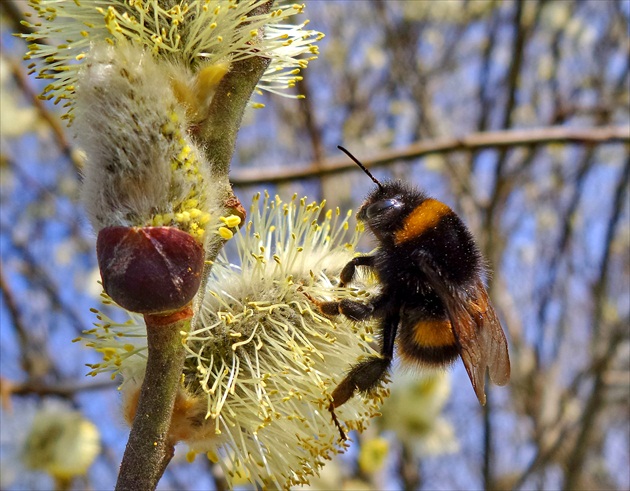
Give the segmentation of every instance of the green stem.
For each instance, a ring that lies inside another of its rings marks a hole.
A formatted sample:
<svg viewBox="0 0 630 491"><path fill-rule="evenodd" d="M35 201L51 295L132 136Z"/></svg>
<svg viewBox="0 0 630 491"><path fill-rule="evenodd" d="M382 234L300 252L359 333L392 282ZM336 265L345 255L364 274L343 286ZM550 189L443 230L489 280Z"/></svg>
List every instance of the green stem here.
<svg viewBox="0 0 630 491"><path fill-rule="evenodd" d="M230 164L243 115L256 85L270 63L270 59L262 55L248 58L232 63L230 70L222 79L211 102L207 116L198 132L197 137L203 145L205 155L210 163L213 177L221 178L227 182L230 168ZM252 16L264 15L270 11L273 1L269 1L248 14ZM263 37L261 32L258 37Z"/></svg>
<svg viewBox="0 0 630 491"><path fill-rule="evenodd" d="M212 99L206 119L196 133L196 138L199 142L211 167L210 171L213 179L213 189L220 197L223 203L228 203L235 199L229 179L230 164L235 148L237 136L243 116L255 87L270 63L270 59L262 56L247 58L232 64L228 73L223 77ZM206 244L206 264L200 289L200 293L195 300L195 311L198 312L212 264L225 243L218 234L210 243ZM251 16L269 13L273 4L271 0L248 13Z"/></svg>
<svg viewBox="0 0 630 491"><path fill-rule="evenodd" d="M154 490L157 484L173 455L175 442L169 441L168 434L176 393L180 383L185 357L185 351L182 345L182 331L188 332L192 316L192 310L190 306L170 316L146 315L148 353L147 366L138 404L129 439L122 461L116 490Z"/></svg>

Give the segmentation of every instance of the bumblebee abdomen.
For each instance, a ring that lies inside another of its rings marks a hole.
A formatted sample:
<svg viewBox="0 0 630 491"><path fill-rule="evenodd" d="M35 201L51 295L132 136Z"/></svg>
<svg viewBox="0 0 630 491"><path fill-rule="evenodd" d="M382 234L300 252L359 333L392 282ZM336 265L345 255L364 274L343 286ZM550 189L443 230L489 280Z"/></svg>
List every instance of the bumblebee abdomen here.
<svg viewBox="0 0 630 491"><path fill-rule="evenodd" d="M407 361L432 366L436 366L448 364L454 361L459 353L454 332L443 303L434 291L429 290L417 295L402 308L399 328L398 345L399 354Z"/></svg>
<svg viewBox="0 0 630 491"><path fill-rule="evenodd" d="M429 347L438 347L449 346L455 344L455 340L451 324L449 320L445 318L443 319L435 319L423 320L410 327L411 337L416 345Z"/></svg>
<svg viewBox="0 0 630 491"><path fill-rule="evenodd" d="M401 324L398 342L399 355L406 361L433 366L441 366L455 361L459 353L451 324L447 318L441 319L424 319L409 325Z"/></svg>

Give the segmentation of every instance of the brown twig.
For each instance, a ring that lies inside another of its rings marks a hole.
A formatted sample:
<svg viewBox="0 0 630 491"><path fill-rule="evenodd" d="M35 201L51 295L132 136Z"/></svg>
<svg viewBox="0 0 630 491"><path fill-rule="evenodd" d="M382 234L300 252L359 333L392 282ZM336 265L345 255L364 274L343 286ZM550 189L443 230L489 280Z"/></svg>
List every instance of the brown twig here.
<svg viewBox="0 0 630 491"><path fill-rule="evenodd" d="M36 109L40 117L45 120L51 129L59 146L63 152L73 164L76 169L80 171L81 163L76 152L74 152L58 115L51 113L35 91L28 82L28 78L20 64L9 58L8 61L12 74L18 86Z"/></svg>
<svg viewBox="0 0 630 491"><path fill-rule="evenodd" d="M4 302L10 316L12 324L16 331L20 347L22 362L22 367L28 375L32 373L32 362L30 354L28 330L22 321L17 300L10 286L5 277L4 265L0 263L0 289Z"/></svg>
<svg viewBox="0 0 630 491"><path fill-rule="evenodd" d="M189 306L173 314L163 316L146 314L148 356L146 370L135 416L126 449L122 461L116 490L151 490L155 489L174 453L174 442L169 439L168 435L175 399L180 382L186 353L182 345L182 331L189 331L193 311Z"/></svg>
<svg viewBox="0 0 630 491"><path fill-rule="evenodd" d="M79 313L62 298L59 287L52 278L47 269L40 265L36 255L24 244L22 240L17 240L13 230L7 225L0 223L0 230L7 233L12 242L12 246L24 259L32 278L34 278L36 283L42 287L49 297L54 308L60 309L70 320L76 332L81 333L85 326L84 321Z"/></svg>
<svg viewBox="0 0 630 491"><path fill-rule="evenodd" d="M525 43L531 28L527 27L523 21L524 13L524 2L516 2L512 23L513 29L510 61L506 79L502 85L506 88L507 98L503 111L502 120L499 127L505 130L512 128L516 98L525 52ZM484 210L483 219L485 226L484 240L485 244L484 250L487 257L492 261L500 248L496 242L495 237L497 230L494 226L495 217L502 207L500 205L509 193L505 167L509 147L500 147L498 154L494 172L494 189ZM494 455L493 432L493 405L489 402L483 409L484 430L483 435L483 457L482 472L485 489L494 489L494 471L493 467ZM534 152L529 152L528 159L533 159ZM536 8L538 16L541 8Z"/></svg>
<svg viewBox="0 0 630 491"><path fill-rule="evenodd" d="M85 383L81 383L74 381L51 384L47 384L37 381L28 380L20 383L11 382L11 395L29 395L34 394L40 396L56 396L64 398L69 398L78 393L116 388L117 382L110 380L105 380ZM5 383L4 379L0 378L0 384Z"/></svg>
<svg viewBox="0 0 630 491"><path fill-rule="evenodd" d="M412 449L406 441L401 441L401 446L398 467L398 473L403 483L403 489L406 491L414 491L421 488L422 480L422 476L420 466Z"/></svg>
<svg viewBox="0 0 630 491"><path fill-rule="evenodd" d="M385 166L401 160L410 160L428 155L462 151L468 151L489 148L527 147L552 144L597 144L630 143L630 127L621 125L589 128L553 127L533 129L500 131L473 133L461 138L451 137L415 143L401 149L384 151L374 156L369 157L356 152L358 158L369 168ZM261 169L257 168L250 171L242 170L232 176L232 185L243 186L265 183L283 183L298 179L313 178L336 174L355 169L356 165L343 156L330 159L322 166L312 163L300 168Z"/></svg>

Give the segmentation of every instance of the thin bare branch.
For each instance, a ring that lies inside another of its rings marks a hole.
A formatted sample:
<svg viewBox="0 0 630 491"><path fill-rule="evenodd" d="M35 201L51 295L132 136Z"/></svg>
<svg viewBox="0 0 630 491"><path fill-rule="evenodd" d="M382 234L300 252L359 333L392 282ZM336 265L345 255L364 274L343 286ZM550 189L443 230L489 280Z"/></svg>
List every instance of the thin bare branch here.
<svg viewBox="0 0 630 491"><path fill-rule="evenodd" d="M363 155L359 152L353 151L368 168L385 166L401 160L410 160L429 155L489 148L526 147L551 144L597 144L630 143L630 126L606 126L587 128L559 127L474 133L462 138L442 138L416 143L400 149L388 150L371 157ZM232 175L232 183L236 186L242 186L266 183L283 183L298 179L313 178L331 175L355 169L356 165L343 156L330 159L320 167L314 162L299 168L262 169L242 170Z"/></svg>
<svg viewBox="0 0 630 491"><path fill-rule="evenodd" d="M19 343L21 354L21 364L26 373L30 374L32 370L32 363L30 358L30 354L28 338L28 331L22 320L17 300L10 286L5 277L4 264L0 264L0 291L12 322L12 325L16 332Z"/></svg>
<svg viewBox="0 0 630 491"><path fill-rule="evenodd" d="M77 394L87 392L102 390L110 390L117 386L117 382L112 380L104 380L85 382L70 381L51 384L47 384L34 380L29 380L21 383L15 382L11 382L11 394L21 396L34 394L40 396L55 396L65 398L71 398ZM1 378L0 383L5 382Z"/></svg>
<svg viewBox="0 0 630 491"><path fill-rule="evenodd" d="M42 287L51 301L52 307L61 310L69 319L77 333L81 333L85 326L84 320L60 295L60 288L51 277L44 267L40 266L40 262L32 251L23 243L15 238L10 228L3 223L0 223L0 228L7 236L11 237L12 246L23 258L30 271L31 277L36 279L37 284Z"/></svg>
<svg viewBox="0 0 630 491"><path fill-rule="evenodd" d="M590 440L597 425L597 418L605 406L605 397L606 384L604 380L604 376L614 358L614 353L625 336L626 329L618 329L614 332L610 333L603 332L602 325L603 313L606 300L605 294L609 275L609 264L614 237L618 228L623 212L627 190L627 184L630 177L630 158L625 164L622 174L618 181L611 214L606 231L606 244L601 262L598 280L593 286L593 296L596 302L593 315L593 334L598 341L594 344L601 349L603 342L607 343L599 357L600 362L593 369L593 386L586 402L575 445L567 462L564 489L577 489L584 471L584 462L588 453Z"/></svg>

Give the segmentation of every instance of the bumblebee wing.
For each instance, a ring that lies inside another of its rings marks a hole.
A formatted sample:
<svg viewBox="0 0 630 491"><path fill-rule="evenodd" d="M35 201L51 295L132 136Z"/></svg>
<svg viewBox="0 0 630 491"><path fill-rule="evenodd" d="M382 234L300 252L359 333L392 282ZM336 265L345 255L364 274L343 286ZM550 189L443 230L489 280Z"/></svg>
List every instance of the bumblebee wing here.
<svg viewBox="0 0 630 491"><path fill-rule="evenodd" d="M490 302L485 288L479 280L463 294L450 288L428 261L421 260L423 264L423 270L430 280L431 285L444 303L463 362L479 401L484 406L486 401L485 390L485 374L488 369L490 378L496 385L505 385L510 379L510 365L506 338L498 318Z"/></svg>
<svg viewBox="0 0 630 491"><path fill-rule="evenodd" d="M506 339L502 328L495 311L489 301L487 293L482 283L478 281L476 285L468 291L464 298L457 298L451 295L445 303L457 342L460 349L460 354L476 394L481 404L485 405L486 400L485 391L485 374L488 369L490 379L497 385L505 385L510 379L510 365Z"/></svg>

